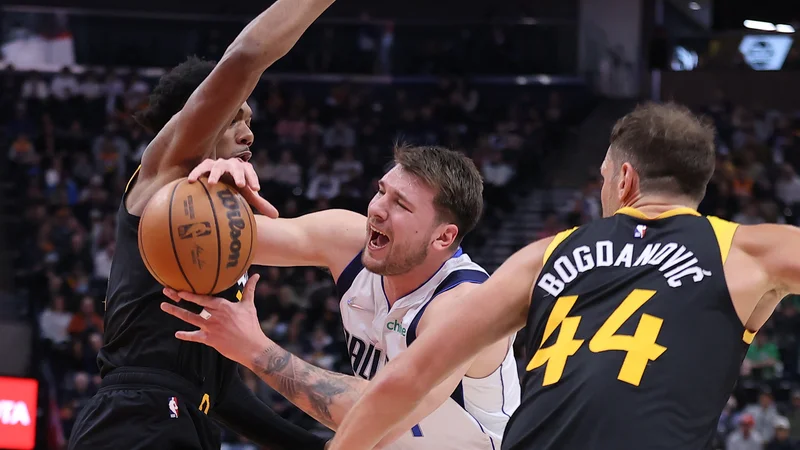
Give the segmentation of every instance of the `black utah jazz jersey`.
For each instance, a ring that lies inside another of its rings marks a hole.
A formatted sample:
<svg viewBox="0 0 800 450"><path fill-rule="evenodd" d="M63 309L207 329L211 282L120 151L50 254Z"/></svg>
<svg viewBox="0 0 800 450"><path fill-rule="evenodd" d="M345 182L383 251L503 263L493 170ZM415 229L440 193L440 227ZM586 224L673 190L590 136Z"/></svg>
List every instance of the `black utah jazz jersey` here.
<svg viewBox="0 0 800 450"><path fill-rule="evenodd" d="M511 450L703 450L710 441L721 412L733 388L752 334L747 332L735 312L724 277L723 268L737 225L717 218L700 216L693 209L681 208L650 219L633 208L624 208L612 216L557 235L545 253L543 268L534 288L527 326L525 370L521 404L507 426L502 449Z"/></svg>
<svg viewBox="0 0 800 450"><path fill-rule="evenodd" d="M158 369L168 371L183 377L205 394L200 398L190 400L206 412L213 407L220 390L236 373L238 365L208 346L182 341L175 337L175 332L181 330L192 330L196 328L160 310L160 303L170 300L162 294L163 287L150 275L141 258L138 248L138 233L139 217L127 213L124 196L117 214L116 237L116 249L108 284L104 322L104 343L98 355L98 363L102 377L119 367ZM240 296L247 278L243 278L233 287L217 296L236 302ZM181 306L198 313L202 308L188 302L181 302ZM125 193L136 178L135 173Z"/></svg>

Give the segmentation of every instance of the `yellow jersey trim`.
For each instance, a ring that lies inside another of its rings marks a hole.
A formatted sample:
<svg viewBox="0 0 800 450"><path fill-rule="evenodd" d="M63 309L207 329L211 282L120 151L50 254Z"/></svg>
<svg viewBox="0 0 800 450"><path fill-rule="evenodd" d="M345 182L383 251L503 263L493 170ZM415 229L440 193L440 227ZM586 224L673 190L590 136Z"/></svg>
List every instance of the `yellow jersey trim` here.
<svg viewBox="0 0 800 450"><path fill-rule="evenodd" d="M687 207L676 208L665 212L655 217L648 216L637 209L630 207L623 207L616 211L615 214L624 214L638 219L647 220L656 220L663 219L680 215L684 215L701 216L701 214L695 210Z"/></svg>
<svg viewBox="0 0 800 450"><path fill-rule="evenodd" d="M722 262L724 264L729 254L734 236L739 224L731 222L712 216L706 216L713 229L718 242L718 245L720 249Z"/></svg>
<svg viewBox="0 0 800 450"><path fill-rule="evenodd" d="M141 165L139 165L132 176L130 178L127 184L126 185L124 193L127 193L128 190L135 177L137 176L141 168Z"/></svg>
<svg viewBox="0 0 800 450"><path fill-rule="evenodd" d="M553 239L546 249L543 258L543 266L548 259L559 245L579 227L574 227L574 228L567 230L561 232L555 235Z"/></svg>
<svg viewBox="0 0 800 450"><path fill-rule="evenodd" d="M209 394L205 393L204 393L200 404L198 409L207 415L209 410L210 404L210 399Z"/></svg>
<svg viewBox="0 0 800 450"><path fill-rule="evenodd" d="M752 343L757 332L753 332L749 330L745 329L742 339L748 345Z"/></svg>

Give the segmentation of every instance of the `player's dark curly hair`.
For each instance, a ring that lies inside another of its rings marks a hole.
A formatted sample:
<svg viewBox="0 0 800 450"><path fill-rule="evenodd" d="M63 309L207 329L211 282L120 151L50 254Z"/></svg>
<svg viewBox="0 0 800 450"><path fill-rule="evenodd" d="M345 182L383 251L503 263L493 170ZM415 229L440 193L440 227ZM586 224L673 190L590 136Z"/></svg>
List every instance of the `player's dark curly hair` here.
<svg viewBox="0 0 800 450"><path fill-rule="evenodd" d="M158 133L176 113L181 110L190 96L209 75L215 66L217 62L202 59L192 55L186 61L175 67L160 78L158 83L149 96L149 103L146 108L134 114L134 118L141 126L154 133Z"/></svg>

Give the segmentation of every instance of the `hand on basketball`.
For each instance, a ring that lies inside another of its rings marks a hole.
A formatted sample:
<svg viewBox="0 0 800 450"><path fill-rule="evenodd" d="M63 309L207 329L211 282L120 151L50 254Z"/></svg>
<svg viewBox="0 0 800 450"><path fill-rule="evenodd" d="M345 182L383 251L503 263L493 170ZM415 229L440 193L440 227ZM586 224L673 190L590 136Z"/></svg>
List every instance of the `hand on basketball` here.
<svg viewBox="0 0 800 450"><path fill-rule="evenodd" d="M175 337L181 340L205 344L215 349L227 358L246 365L268 346L268 339L263 333L258 319L254 302L255 288L260 276L256 274L249 278L245 286L242 299L236 303L224 299L184 292L178 292L167 287L163 291L164 295L176 302L183 300L194 303L204 308L199 315L167 302L161 303L161 309L171 315L199 328L194 331L177 331Z"/></svg>
<svg viewBox="0 0 800 450"><path fill-rule="evenodd" d="M190 183L195 182L204 175L208 175L208 184L212 185L218 183L223 176L227 174L231 176L234 182L239 189L244 198L260 212L270 218L277 218L279 214L275 207L256 193L260 190L260 185L258 176L251 164L238 158L233 158L229 159L206 159L191 172L188 178Z"/></svg>

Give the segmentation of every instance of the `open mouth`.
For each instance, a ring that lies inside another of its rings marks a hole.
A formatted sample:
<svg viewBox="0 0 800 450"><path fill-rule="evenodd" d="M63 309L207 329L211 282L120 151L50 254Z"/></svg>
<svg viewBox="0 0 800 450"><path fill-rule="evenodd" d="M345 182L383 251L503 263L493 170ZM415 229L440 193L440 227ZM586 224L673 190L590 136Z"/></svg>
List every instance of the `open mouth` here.
<svg viewBox="0 0 800 450"><path fill-rule="evenodd" d="M236 158L238 158L244 162L248 162L251 158L252 156L252 152L248 150L243 152L236 155Z"/></svg>
<svg viewBox="0 0 800 450"><path fill-rule="evenodd" d="M370 249L374 250L378 250L384 248L389 244L390 240L388 236L380 231L371 226L369 227L370 233L370 238L368 244Z"/></svg>

